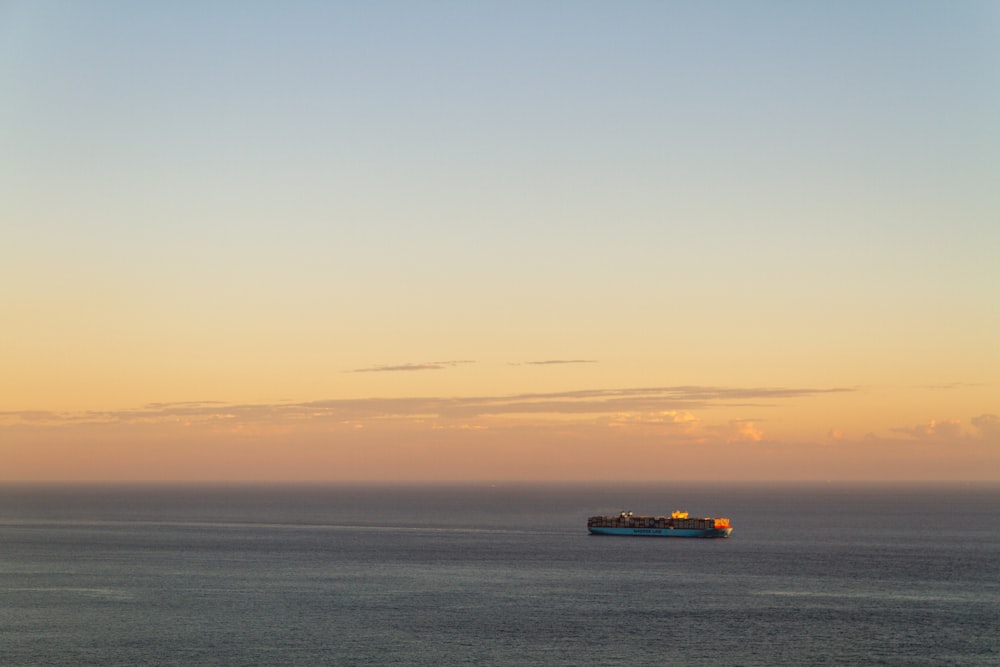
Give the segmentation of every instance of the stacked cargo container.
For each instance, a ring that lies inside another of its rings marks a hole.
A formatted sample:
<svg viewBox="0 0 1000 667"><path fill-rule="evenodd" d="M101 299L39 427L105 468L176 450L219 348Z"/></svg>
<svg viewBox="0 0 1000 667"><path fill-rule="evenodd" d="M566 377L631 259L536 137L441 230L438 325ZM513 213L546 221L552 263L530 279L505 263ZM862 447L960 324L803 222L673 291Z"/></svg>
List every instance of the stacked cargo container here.
<svg viewBox="0 0 1000 667"><path fill-rule="evenodd" d="M617 516L595 516L588 519L588 527L615 528L649 528L664 529L709 530L717 528L730 528L730 522L728 518L668 518L661 516L635 516L629 513L623 513Z"/></svg>

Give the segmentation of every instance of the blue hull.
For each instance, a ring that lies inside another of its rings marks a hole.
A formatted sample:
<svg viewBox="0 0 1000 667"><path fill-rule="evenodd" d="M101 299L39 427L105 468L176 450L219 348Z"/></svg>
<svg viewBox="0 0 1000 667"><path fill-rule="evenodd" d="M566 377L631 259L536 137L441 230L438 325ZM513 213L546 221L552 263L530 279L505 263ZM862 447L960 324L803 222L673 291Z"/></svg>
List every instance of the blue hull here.
<svg viewBox="0 0 1000 667"><path fill-rule="evenodd" d="M670 537L726 538L730 536L732 528L699 529L639 528L588 527L590 533L598 535L637 536Z"/></svg>

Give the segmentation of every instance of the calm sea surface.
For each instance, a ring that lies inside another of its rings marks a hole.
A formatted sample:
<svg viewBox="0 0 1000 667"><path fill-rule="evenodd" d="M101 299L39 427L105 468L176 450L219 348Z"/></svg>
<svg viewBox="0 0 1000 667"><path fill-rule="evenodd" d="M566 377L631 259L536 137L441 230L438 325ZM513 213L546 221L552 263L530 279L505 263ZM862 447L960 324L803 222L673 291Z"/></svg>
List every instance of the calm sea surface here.
<svg viewBox="0 0 1000 667"><path fill-rule="evenodd" d="M0 486L0 665L1000 665L1000 487L996 485L946 486L869 485L761 486L688 485L249 486ZM680 507L696 515L731 517L735 530L729 540L599 537L586 533L587 516L622 511L662 515Z"/></svg>

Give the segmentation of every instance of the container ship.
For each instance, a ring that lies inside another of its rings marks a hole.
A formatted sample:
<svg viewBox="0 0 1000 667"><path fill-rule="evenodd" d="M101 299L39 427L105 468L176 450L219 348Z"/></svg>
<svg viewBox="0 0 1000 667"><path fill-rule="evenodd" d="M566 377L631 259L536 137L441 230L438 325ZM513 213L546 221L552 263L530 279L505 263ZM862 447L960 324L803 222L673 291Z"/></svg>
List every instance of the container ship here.
<svg viewBox="0 0 1000 667"><path fill-rule="evenodd" d="M587 526L590 533L600 535L678 537L728 538L732 532L732 527L728 518L689 518L688 512L674 511L669 518L662 516L638 516L630 512L622 512L617 516L595 516L588 519Z"/></svg>

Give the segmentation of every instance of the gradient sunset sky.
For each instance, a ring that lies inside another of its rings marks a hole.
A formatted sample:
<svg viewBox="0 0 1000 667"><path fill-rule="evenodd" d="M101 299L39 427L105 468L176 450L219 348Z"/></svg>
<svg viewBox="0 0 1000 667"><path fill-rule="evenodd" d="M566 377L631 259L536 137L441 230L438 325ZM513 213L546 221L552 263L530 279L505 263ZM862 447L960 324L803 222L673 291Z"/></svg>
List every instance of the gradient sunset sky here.
<svg viewBox="0 0 1000 667"><path fill-rule="evenodd" d="M164 2L0 1L0 480L1000 480L1000 4L993 2Z"/></svg>

